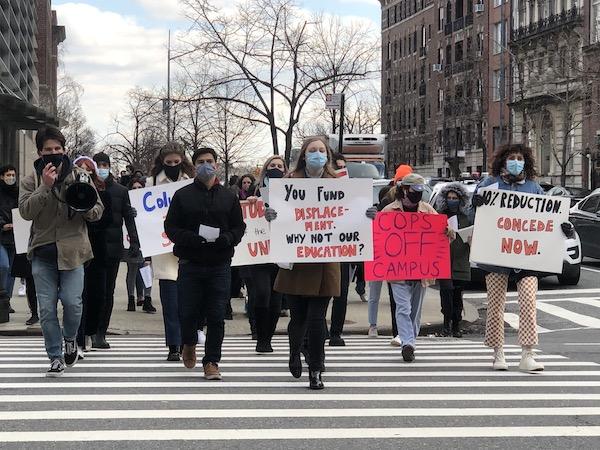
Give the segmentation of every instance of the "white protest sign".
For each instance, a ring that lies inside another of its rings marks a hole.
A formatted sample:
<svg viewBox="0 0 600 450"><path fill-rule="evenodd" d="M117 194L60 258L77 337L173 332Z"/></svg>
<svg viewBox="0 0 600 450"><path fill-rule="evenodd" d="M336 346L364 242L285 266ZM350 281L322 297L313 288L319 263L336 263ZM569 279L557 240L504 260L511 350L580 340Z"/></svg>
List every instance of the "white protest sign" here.
<svg viewBox="0 0 600 450"><path fill-rule="evenodd" d="M29 244L30 233L32 222L24 220L20 214L18 208L14 208L16 209L12 209L13 231L15 243L16 254L22 254L27 253L28 248Z"/></svg>
<svg viewBox="0 0 600 450"><path fill-rule="evenodd" d="M259 200L253 204L246 201L241 201L240 203L246 227L245 233L240 243L236 246L234 255L231 266L239 266L255 264L263 264L271 262L269 255L270 239L269 225L265 218L265 208L262 200Z"/></svg>
<svg viewBox="0 0 600 450"><path fill-rule="evenodd" d="M373 260L372 222L364 213L372 204L372 179L298 179L287 178L270 180L270 205L278 214L276 219L271 222L271 260L275 262L336 262Z"/></svg>
<svg viewBox="0 0 600 450"><path fill-rule="evenodd" d="M485 198L485 204L477 208L473 233L470 257L471 262L482 264L552 273L562 273L565 236L561 229L561 223L568 221L570 202L567 198L521 193L507 190L482 189L478 192Z"/></svg>
<svg viewBox="0 0 600 450"><path fill-rule="evenodd" d="M164 220L167 214L172 197L177 190L193 182L193 178L181 181L147 188L130 190L129 193L131 204L137 211L137 215L135 221L142 254L146 257L154 256L167 253L172 252L173 245L164 231Z"/></svg>

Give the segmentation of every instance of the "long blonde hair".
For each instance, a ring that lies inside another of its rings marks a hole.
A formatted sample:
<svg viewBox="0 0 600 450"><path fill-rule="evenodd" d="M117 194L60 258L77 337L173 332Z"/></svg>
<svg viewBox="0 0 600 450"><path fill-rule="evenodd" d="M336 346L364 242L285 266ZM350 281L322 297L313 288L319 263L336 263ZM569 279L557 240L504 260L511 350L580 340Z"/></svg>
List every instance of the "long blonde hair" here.
<svg viewBox="0 0 600 450"><path fill-rule="evenodd" d="M326 138L322 136L313 136L307 138L304 140L294 169L294 173L298 174L301 172L303 177L306 167L306 161L305 156L308 146L312 143L318 141L324 144L326 148L327 156L327 162L324 167L324 174L327 174L332 177L336 178L335 172L331 165L332 161L333 155L332 151L327 142Z"/></svg>
<svg viewBox="0 0 600 450"><path fill-rule="evenodd" d="M257 188L263 186L264 186L264 182L268 168L268 167L271 163L273 161L278 159L282 161L284 168L284 175L286 175L288 171L288 167L285 161L284 157L283 157L279 155L274 155L270 157L269 157L264 164L260 172L259 179L259 181L257 185Z"/></svg>

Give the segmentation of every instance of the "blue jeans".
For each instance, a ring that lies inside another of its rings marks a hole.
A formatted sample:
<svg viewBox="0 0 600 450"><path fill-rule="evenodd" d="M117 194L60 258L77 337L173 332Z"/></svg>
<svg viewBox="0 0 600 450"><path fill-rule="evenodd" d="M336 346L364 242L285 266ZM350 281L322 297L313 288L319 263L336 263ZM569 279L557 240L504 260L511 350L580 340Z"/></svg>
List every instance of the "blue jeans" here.
<svg viewBox="0 0 600 450"><path fill-rule="evenodd" d="M376 326L377 324L378 308L381 292L383 281L369 281L368 314L368 320L370 326Z"/></svg>
<svg viewBox="0 0 600 450"><path fill-rule="evenodd" d="M39 316L47 353L50 360L63 358L62 342L63 338L72 340L76 338L82 315L82 295L84 284L84 270L83 266L67 271L59 271L57 262L33 256L32 265L32 272L35 283L36 292L39 308ZM59 297L63 306L63 329L61 330L57 314L57 305Z"/></svg>
<svg viewBox="0 0 600 450"><path fill-rule="evenodd" d="M14 279L11 275L11 268L14 260L15 254L15 247L7 247L0 244L0 288L3 288L6 292L10 300L12 296L14 285Z"/></svg>
<svg viewBox="0 0 600 450"><path fill-rule="evenodd" d="M184 345L197 345L197 331L200 327L203 320L206 320L207 330L205 348L205 355L201 363L205 364L209 362L218 363L221 357L224 334L224 324L225 310L231 294L231 268L229 264L225 264L210 266L200 265L193 262L180 261L178 276L179 314Z"/></svg>
<svg viewBox="0 0 600 450"><path fill-rule="evenodd" d="M179 318L178 299L178 294L177 281L162 279L159 282L160 301L161 301L165 332L166 346L182 346L181 327Z"/></svg>
<svg viewBox="0 0 600 450"><path fill-rule="evenodd" d="M414 281L405 281L401 283L391 283L394 300L396 304L396 320L399 335L403 346L408 345L415 347L417 337L420 330L420 322L422 305L425 293L425 289L421 284L420 280Z"/></svg>

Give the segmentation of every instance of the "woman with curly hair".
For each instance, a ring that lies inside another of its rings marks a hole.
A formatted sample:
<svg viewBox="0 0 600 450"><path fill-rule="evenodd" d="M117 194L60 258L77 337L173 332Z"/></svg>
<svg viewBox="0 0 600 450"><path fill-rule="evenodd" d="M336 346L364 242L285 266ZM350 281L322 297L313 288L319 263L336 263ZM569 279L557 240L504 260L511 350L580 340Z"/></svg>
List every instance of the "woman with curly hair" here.
<svg viewBox="0 0 600 450"><path fill-rule="evenodd" d="M526 372L542 371L545 367L535 360L533 349L538 343L536 316L536 298L538 282L535 272L506 267L479 265L487 274L486 281L488 302L485 345L494 349L493 370L507 370L503 349L504 339L504 310L509 280L516 282L518 291L519 311L519 342L522 347L522 354L519 370ZM535 180L536 176L535 165L532 149L522 144L510 144L501 147L495 155L492 164L492 175L479 184L473 198L473 205L477 207L483 205L483 198L478 193L479 189L488 187L525 193L543 195L544 191ZM567 237L573 234L572 225L567 222L560 225Z"/></svg>

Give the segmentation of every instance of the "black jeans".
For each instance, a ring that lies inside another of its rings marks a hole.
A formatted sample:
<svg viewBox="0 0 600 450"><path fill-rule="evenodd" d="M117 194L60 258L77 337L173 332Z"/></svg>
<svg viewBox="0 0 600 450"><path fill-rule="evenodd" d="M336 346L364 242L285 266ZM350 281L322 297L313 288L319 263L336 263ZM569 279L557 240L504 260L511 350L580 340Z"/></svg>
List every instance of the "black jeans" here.
<svg viewBox="0 0 600 450"><path fill-rule="evenodd" d="M38 309L36 293L34 280L32 276L25 278L26 284L26 294L29 308L32 316L38 316Z"/></svg>
<svg viewBox="0 0 600 450"><path fill-rule="evenodd" d="M351 264L349 263L340 263L341 275L341 289L339 297L334 297L332 305L330 334L332 336L341 336L343 329L346 315L349 289Z"/></svg>
<svg viewBox="0 0 600 450"><path fill-rule="evenodd" d="M389 282L385 284L387 284L389 297L390 307L391 316L392 328L393 335L394 337L398 336L398 332L396 318L396 304L393 295L391 285Z"/></svg>
<svg viewBox="0 0 600 450"><path fill-rule="evenodd" d="M258 342L270 342L275 332L281 309L282 294L274 291L273 288L279 268L273 264L263 264L248 266L252 288L252 300L253 316L255 323L257 338Z"/></svg>
<svg viewBox="0 0 600 450"><path fill-rule="evenodd" d="M101 334L106 334L109 326L114 304L114 295L117 275L119 270L120 260L118 259L111 259L106 262L106 267L105 290L104 288L105 295L105 299L98 326L98 332Z"/></svg>
<svg viewBox="0 0 600 450"><path fill-rule="evenodd" d="M295 354L300 352L305 334L307 335L308 341L308 362L310 371L321 370L324 359L324 349L326 329L325 319L330 297L319 297L297 296L288 295L288 300L290 308L290 321L288 327L290 354Z"/></svg>
<svg viewBox="0 0 600 450"><path fill-rule="evenodd" d="M88 336L96 334L98 332L106 331L107 325L104 329L104 320L106 313L106 299L107 301L106 287L107 267L104 262L93 259L85 269L84 282L84 288L82 296L83 304L83 309L79 336Z"/></svg>
<svg viewBox="0 0 600 450"><path fill-rule="evenodd" d="M356 285L355 290L357 294L362 295L366 294L366 283L364 277L364 263L358 262L352 264L355 266L354 279Z"/></svg>
<svg viewBox="0 0 600 450"><path fill-rule="evenodd" d="M179 316L181 325L182 340L184 345L197 345L197 331L200 327L202 320L206 321L207 327L205 349L205 355L202 361L204 365L209 362L218 363L221 358L222 346L224 335L224 319L226 304L230 297L231 269L229 263L217 265L207 266L192 262L181 260L179 266L178 279L177 283Z"/></svg>
<svg viewBox="0 0 600 450"><path fill-rule="evenodd" d="M463 292L463 286L460 281L446 280L439 280L440 288L441 310L445 322L453 322L457 327L462 318L463 304L463 300L462 296Z"/></svg>

